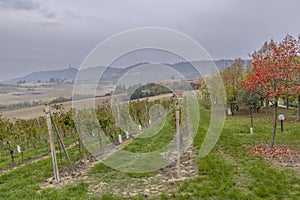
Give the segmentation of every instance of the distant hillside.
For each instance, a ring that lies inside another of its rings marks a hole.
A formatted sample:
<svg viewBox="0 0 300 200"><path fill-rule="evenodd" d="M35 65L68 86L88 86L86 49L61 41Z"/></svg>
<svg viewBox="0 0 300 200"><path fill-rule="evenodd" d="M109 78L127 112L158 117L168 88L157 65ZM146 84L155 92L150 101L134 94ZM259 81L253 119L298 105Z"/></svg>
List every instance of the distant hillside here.
<svg viewBox="0 0 300 200"><path fill-rule="evenodd" d="M217 65L218 69L222 71L223 70L227 67L232 65L233 64L235 60L231 60L227 59L228 60L223 59L215 61L216 65ZM252 61L250 60L242 60L244 64L244 66L246 66Z"/></svg>
<svg viewBox="0 0 300 200"><path fill-rule="evenodd" d="M57 79L71 79L73 80L75 78L78 71L78 69L73 68L70 68L61 70L46 71L42 71L34 72L28 75L26 75L22 77L9 80L1 82L4 84L16 84L20 82L43 82L48 82L52 79L56 80Z"/></svg>
<svg viewBox="0 0 300 200"><path fill-rule="evenodd" d="M188 62L178 62L180 63L170 64L165 64L167 65L174 69L184 76L187 79L192 79L193 77L197 77L201 76L198 71L194 68L192 64ZM219 61L214 61L216 65L217 68L221 71L230 66L234 63L234 60L217 60ZM211 61L195 61L194 63L202 69L204 69L199 72L204 74L202 74L202 75L206 74L205 68L209 68L211 65L212 64ZM243 60L244 66L246 66L250 61L248 60Z"/></svg>
<svg viewBox="0 0 300 200"><path fill-rule="evenodd" d="M4 84L17 84L21 82L48 82L56 80L75 80L76 76L78 72L78 69L70 67L71 68L61 70L45 71L41 71L32 73L19 78L17 78L1 82ZM140 65L148 64L150 63L140 63L124 68L115 68L111 67L107 68L103 76L104 81L108 81L113 82L117 81L123 74ZM199 74L190 63L184 62L180 62L173 64L165 64L174 69L184 76L185 78L189 79L194 77L199 76ZM94 68L89 68L82 71L84 73L84 77L87 79L90 77L95 77L95 74L99 74L99 72L103 72L104 67L92 67ZM219 60L215 62L219 70L222 70L229 66L233 64L234 60ZM200 65L204 66L209 64L209 61L199 61ZM248 60L244 60L244 66L251 61Z"/></svg>

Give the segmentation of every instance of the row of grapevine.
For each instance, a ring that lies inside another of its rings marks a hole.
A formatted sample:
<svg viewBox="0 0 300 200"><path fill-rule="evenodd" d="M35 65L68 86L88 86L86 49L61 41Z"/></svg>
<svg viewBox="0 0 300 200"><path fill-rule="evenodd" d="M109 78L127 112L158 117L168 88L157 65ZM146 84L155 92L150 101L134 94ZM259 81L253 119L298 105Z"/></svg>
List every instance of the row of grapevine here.
<svg viewBox="0 0 300 200"><path fill-rule="evenodd" d="M157 119L173 104L173 98L167 98L153 101L145 100L135 100L124 103L120 105L110 106L99 106L94 110L85 109L77 112L79 117L85 120L84 121L83 131L88 132L94 135L99 135L100 134L95 132L97 123L101 126L101 130L110 141L114 143L118 143L118 134L125 138L125 129L129 132L133 132L136 130L138 125L147 126L151 120L155 121ZM46 121L46 117L40 117L33 119L26 120L22 119L16 119L12 122L0 115L0 170L23 163L29 160L34 159L40 156L48 154L50 150L49 146ZM73 118L75 110L71 109L66 112L61 104L52 105L52 117L53 121L56 125L59 132L63 139L66 146L80 143L80 137L78 137L76 126ZM95 119L88 117L91 112L95 112L97 119ZM61 150L59 143L56 140L56 149Z"/></svg>
<svg viewBox="0 0 300 200"><path fill-rule="evenodd" d="M22 119L16 119L12 122L0 116L0 159L1 163L0 166L0 170L5 168L9 166L8 157L10 158L10 166L14 166L18 164L24 163L25 161L33 159L40 156L48 154L50 149L48 142L48 137L46 121L45 117L40 117L33 119L26 120ZM75 134L74 124L70 123L71 121L71 111L61 114L55 110L53 113L53 119L57 125L61 133L63 133L63 137L66 144L69 145L73 143L78 139L77 134ZM57 143L57 148L60 149L60 147Z"/></svg>

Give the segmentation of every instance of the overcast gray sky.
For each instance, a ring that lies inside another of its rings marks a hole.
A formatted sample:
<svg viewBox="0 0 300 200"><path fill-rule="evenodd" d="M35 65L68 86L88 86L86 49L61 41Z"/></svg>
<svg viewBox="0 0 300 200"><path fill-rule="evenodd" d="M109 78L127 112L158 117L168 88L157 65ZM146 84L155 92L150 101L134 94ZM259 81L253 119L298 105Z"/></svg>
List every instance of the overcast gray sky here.
<svg viewBox="0 0 300 200"><path fill-rule="evenodd" d="M169 0L84 0L0 0L0 80L8 79L39 70L63 69L71 65L78 67L86 56L99 42L112 35L128 29L153 26L173 29L189 35L205 47L213 59L232 58L240 57L248 59L247 55L260 47L264 41L272 39L281 40L287 33L296 36L300 33L300 0Z"/></svg>

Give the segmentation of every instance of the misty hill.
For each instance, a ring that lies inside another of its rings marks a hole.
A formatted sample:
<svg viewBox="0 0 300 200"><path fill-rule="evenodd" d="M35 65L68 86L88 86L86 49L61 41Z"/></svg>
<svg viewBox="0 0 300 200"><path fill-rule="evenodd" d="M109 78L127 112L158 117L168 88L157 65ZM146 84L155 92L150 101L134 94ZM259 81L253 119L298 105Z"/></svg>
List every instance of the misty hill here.
<svg viewBox="0 0 300 200"><path fill-rule="evenodd" d="M46 71L42 71L34 72L25 76L1 82L4 84L17 84L21 82L48 82L52 79L53 80L75 80L76 76L79 70L70 66L69 68L61 70ZM104 73L103 78L104 81L108 81L113 82L117 81L122 75L131 70L141 65L150 64L146 62L144 63L140 63L124 68L120 68L108 67ZM199 74L190 63L186 62L180 62L173 64L164 64L177 71L185 77L186 79L190 79L197 76L198 78ZM87 79L95 77L98 74L103 73L105 67L94 67L83 70L81 74L84 74L83 78ZM219 60L215 62L219 70L222 70L229 66L233 64L234 60ZM200 65L203 66L210 64L210 61L199 61ZM244 60L244 65L248 64L250 60ZM159 75L161 74L156 74Z"/></svg>
<svg viewBox="0 0 300 200"><path fill-rule="evenodd" d="M26 82L49 82L51 78L52 79L71 79L73 80L75 78L78 71L78 69L72 68L71 66L71 68L60 70L46 71L42 71L34 72L30 74L26 75L22 77L17 78L1 82L4 84L17 84L17 83L25 81Z"/></svg>

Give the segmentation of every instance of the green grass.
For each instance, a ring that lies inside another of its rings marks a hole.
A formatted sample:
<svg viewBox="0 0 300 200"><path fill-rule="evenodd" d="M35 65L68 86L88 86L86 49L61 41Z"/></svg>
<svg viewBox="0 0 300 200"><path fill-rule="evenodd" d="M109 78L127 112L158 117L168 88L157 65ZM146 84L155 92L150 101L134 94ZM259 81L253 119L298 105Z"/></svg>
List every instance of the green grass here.
<svg viewBox="0 0 300 200"><path fill-rule="evenodd" d="M32 143L29 148L30 149L25 149L24 153L24 161L25 163L29 160L36 158L39 156L46 155L44 154L50 153L50 147L49 143L45 143L47 144L38 144L36 147L36 149L33 148ZM9 150L5 150L1 149L0 151L1 155L7 155L0 158L0 171L8 168L12 166L11 159L9 152ZM18 153L15 145L14 152L14 160L17 165L22 163L21 153ZM66 147L74 143L74 139L73 137L69 137L67 138L63 138L64 143ZM56 149L58 150L59 148L58 143L59 142L55 141Z"/></svg>
<svg viewBox="0 0 300 200"><path fill-rule="evenodd" d="M163 124L163 126L159 131L159 126L154 126L154 128L153 129L149 128L151 130L146 130L144 134L148 136L149 136L148 132L152 130L153 131L157 131L157 134L156 134L151 137L142 138L138 137L134 139L135 140L123 149L134 153L143 153L152 152L161 149L173 139L175 133L175 129L174 122L171 122L172 118L173 119L171 114L167 115L166 124L160 123L164 121L163 120L158 122L159 124Z"/></svg>
<svg viewBox="0 0 300 200"><path fill-rule="evenodd" d="M0 176L0 199L48 199L50 193L51 188L45 191L40 191L39 183L47 179L48 178L53 176L53 171L52 167L51 158L46 158L33 163L30 163L24 166L11 171ZM68 151L72 161L79 160L78 147L76 146L69 149ZM61 192L65 190L70 190L71 185L70 187L64 188ZM61 166L66 166L66 161L64 161ZM44 192L48 192L46 196L44 196ZM72 194L66 194L66 198Z"/></svg>
<svg viewBox="0 0 300 200"><path fill-rule="evenodd" d="M103 165L102 163L95 166L92 170L92 174L100 173L100 177L109 177L113 179L117 178L121 179L125 177L146 177L156 175L151 169L158 169L162 166L164 166L164 161L160 153L165 146L173 139L175 132L174 122L172 120L172 115L170 112L164 120L164 118L158 121L156 125L147 129L142 134L149 136L145 138L136 137L129 145L127 145L124 149L117 152L104 161L108 165L127 173L118 172L118 171L109 169L106 167L104 167L104 174L102 173ZM149 131L158 131L150 137ZM146 154L152 152L154 154ZM138 173L130 173L132 172L140 172ZM166 123L162 123L165 121L166 119ZM159 128L158 126L164 126Z"/></svg>
<svg viewBox="0 0 300 200"><path fill-rule="evenodd" d="M249 154L249 144L268 144L271 138L272 124L269 123L273 116L266 116L263 114L258 114L255 124L255 134L252 135L248 134L249 130L249 117L246 116L228 117L227 118L222 134L217 144L211 153L204 158L198 161L198 168L200 177L187 181L181 185L175 195L173 195L173 199L266 199L299 199L300 195L300 179L294 170L281 170L263 160L260 156L254 156ZM294 122L290 122L286 124L286 131L283 133L278 132L276 140L276 144L287 144L296 148L300 145L292 140L300 137L300 133L296 131L300 127L299 123ZM202 110L201 114L200 131L195 140L195 144L198 148L203 140L205 129L208 125L207 119L203 113L208 111Z"/></svg>
<svg viewBox="0 0 300 200"><path fill-rule="evenodd" d="M249 154L251 146L258 144L267 144L270 142L272 129L272 115L267 116L263 112L255 114L254 127L254 135L249 134L250 119L248 115L231 116L227 117L225 125L221 135L217 143L208 155L202 159L197 159L197 165L199 176L192 179L181 182L175 191L170 191L166 190L160 195L149 199L268 199L299 199L300 195L300 180L299 175L295 170L287 169L279 169L277 166L265 161L262 157ZM87 181L83 181L60 188L54 189L41 189L39 183L52 176L52 167L50 158L41 160L35 163L31 163L5 174L0 177L0 199L128 199L118 194L90 194L89 187L93 184ZM174 127L170 123L171 117L168 117L165 125L157 134L147 138L135 138L133 142L125 148L127 151L138 152L148 152L159 149L171 140L174 136ZM156 172L138 174L124 173L114 170L100 163L95 166L89 173L89 177L94 180L117 184L121 187L129 183L134 180L154 176ZM285 131L281 133L279 127L276 137L276 141L275 145L288 145L296 149L300 148L299 137L300 139L300 122L285 122ZM201 108L201 116L198 131L194 141L194 146L199 150L203 141L210 122L210 111ZM78 160L77 146L68 150L73 161ZM294 111L282 109L279 111L282 112L289 118L294 116ZM129 199L143 199L143 195L138 195Z"/></svg>

